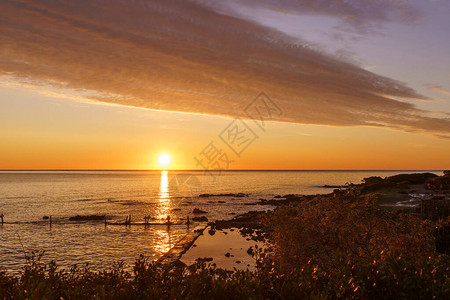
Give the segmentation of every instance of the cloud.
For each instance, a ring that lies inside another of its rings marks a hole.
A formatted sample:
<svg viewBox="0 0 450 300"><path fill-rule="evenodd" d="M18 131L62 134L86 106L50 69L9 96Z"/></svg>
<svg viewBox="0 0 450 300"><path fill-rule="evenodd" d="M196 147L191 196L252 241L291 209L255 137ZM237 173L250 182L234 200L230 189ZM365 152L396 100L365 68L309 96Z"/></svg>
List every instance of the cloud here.
<svg viewBox="0 0 450 300"><path fill-rule="evenodd" d="M227 10L234 6L244 6L256 8L263 8L275 11L285 12L290 14L326 16L340 20L341 22L337 29L358 33L366 33L373 32L382 27L385 22L394 22L411 23L417 21L421 16L420 11L413 6L413 1L407 0L280 0L230 0L226 1L216 0L211 1L202 1L203 3L211 5L212 2L223 10Z"/></svg>
<svg viewBox="0 0 450 300"><path fill-rule="evenodd" d="M450 96L450 91L443 89L441 86L437 85L428 84L427 87L430 90L435 91L447 96Z"/></svg>
<svg viewBox="0 0 450 300"><path fill-rule="evenodd" d="M244 116L243 108L260 92L265 91L284 112L277 121L340 126L378 126L410 131L425 131L446 136L450 131L450 118L436 118L408 103L392 98L419 99L425 98L398 81L380 76L346 62L312 49L279 32L243 19L222 14L201 3L191 1L163 0L144 1L136 0L99 0L57 1L5 0L0 3L0 19L3 24L0 34L0 74L7 74L17 79L49 84L56 88L83 91L97 91L92 99L109 103L161 110L200 113L233 117ZM377 13L378 19L387 18L381 13Z"/></svg>

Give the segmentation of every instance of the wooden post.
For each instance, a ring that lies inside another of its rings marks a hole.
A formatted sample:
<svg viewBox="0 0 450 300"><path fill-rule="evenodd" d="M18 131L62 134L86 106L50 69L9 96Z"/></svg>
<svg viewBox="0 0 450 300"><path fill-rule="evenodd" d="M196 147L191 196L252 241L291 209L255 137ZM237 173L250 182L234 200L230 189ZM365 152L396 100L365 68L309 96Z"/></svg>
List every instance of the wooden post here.
<svg viewBox="0 0 450 300"><path fill-rule="evenodd" d="M49 223L50 221L50 227L52 224L52 216L50 214Z"/></svg>
<svg viewBox="0 0 450 300"><path fill-rule="evenodd" d="M105 228L107 225L107 217L105 214L104 219Z"/></svg>

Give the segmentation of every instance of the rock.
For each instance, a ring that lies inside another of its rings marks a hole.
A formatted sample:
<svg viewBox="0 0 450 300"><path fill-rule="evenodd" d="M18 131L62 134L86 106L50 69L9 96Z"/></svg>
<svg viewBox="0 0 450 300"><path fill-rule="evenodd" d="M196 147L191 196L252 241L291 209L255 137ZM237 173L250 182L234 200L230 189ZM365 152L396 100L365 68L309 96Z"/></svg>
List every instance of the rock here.
<svg viewBox="0 0 450 300"><path fill-rule="evenodd" d="M198 208L194 208L193 213L196 214L206 214L209 213Z"/></svg>
<svg viewBox="0 0 450 300"><path fill-rule="evenodd" d="M249 194L239 193L223 193L221 194L200 194L199 197L247 197L248 195Z"/></svg>
<svg viewBox="0 0 450 300"><path fill-rule="evenodd" d="M374 184L379 183L384 181L384 179L378 176L371 176L373 177L368 177L363 179L363 182L366 184Z"/></svg>
<svg viewBox="0 0 450 300"><path fill-rule="evenodd" d="M43 216L44 221L45 220L49 219L49 216Z"/></svg>
<svg viewBox="0 0 450 300"><path fill-rule="evenodd" d="M324 185L321 187L326 188L338 188L338 189L342 188L346 188L349 186L345 185Z"/></svg>
<svg viewBox="0 0 450 300"><path fill-rule="evenodd" d="M84 216L76 215L78 216L70 217L69 220L72 221L86 221L91 220L89 221L96 220L104 220L105 218L105 216L103 215L88 215Z"/></svg>
<svg viewBox="0 0 450 300"><path fill-rule="evenodd" d="M201 222L208 222L208 218L206 216L203 216L199 217L194 217L193 216L192 221Z"/></svg>
<svg viewBox="0 0 450 300"><path fill-rule="evenodd" d="M237 264L240 264L242 262L240 261L236 261Z"/></svg>
<svg viewBox="0 0 450 300"><path fill-rule="evenodd" d="M436 174L430 173L414 173L412 174L400 174L388 177L385 179L389 182L397 183L418 184L423 184L429 179L433 178L438 177Z"/></svg>
<svg viewBox="0 0 450 300"><path fill-rule="evenodd" d="M219 200L218 203L226 203L226 201L223 201Z"/></svg>
<svg viewBox="0 0 450 300"><path fill-rule="evenodd" d="M228 251L225 255L225 257L230 257L230 253Z"/></svg>

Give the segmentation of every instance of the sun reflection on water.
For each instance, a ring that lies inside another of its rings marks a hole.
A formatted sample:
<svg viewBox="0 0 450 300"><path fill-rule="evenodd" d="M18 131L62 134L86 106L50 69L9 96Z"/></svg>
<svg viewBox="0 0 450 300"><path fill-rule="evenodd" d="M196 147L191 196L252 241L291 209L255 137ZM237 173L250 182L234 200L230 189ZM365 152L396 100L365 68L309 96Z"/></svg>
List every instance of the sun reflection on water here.
<svg viewBox="0 0 450 300"><path fill-rule="evenodd" d="M155 238L156 236L154 247L155 251L159 253L165 253L169 251L172 247L170 228L166 228L165 230L163 229L159 229L155 231Z"/></svg>
<svg viewBox="0 0 450 300"><path fill-rule="evenodd" d="M166 221L169 215L172 208L172 205L170 197L168 175L168 171L161 171L160 188L158 196L159 196L158 213L157 218ZM171 237L170 226L166 226L168 227L164 229L159 229L155 231L156 238L156 242L154 246L155 250L160 253L164 253L170 250L172 246Z"/></svg>
<svg viewBox="0 0 450 300"><path fill-rule="evenodd" d="M170 195L169 191L168 172L169 171L161 171L160 188L159 195L158 216L156 216L160 219L166 219L169 214L171 207Z"/></svg>

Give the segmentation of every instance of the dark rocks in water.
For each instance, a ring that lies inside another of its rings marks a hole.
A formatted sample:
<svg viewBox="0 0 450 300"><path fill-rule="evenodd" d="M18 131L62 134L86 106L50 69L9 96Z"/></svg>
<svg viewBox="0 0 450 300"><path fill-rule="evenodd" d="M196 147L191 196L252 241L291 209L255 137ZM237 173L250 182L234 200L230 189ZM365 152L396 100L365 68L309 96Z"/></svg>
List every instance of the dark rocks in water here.
<svg viewBox="0 0 450 300"><path fill-rule="evenodd" d="M45 220L48 220L49 218L49 216L43 216L44 221Z"/></svg>
<svg viewBox="0 0 450 300"><path fill-rule="evenodd" d="M428 180L432 178L439 177L435 174L431 173L414 173L412 174L400 174L388 177L385 179L389 182L396 183L419 184L423 184Z"/></svg>
<svg viewBox="0 0 450 300"><path fill-rule="evenodd" d="M349 186L345 185L324 185L321 187L326 188L339 188L337 189L342 188L346 188Z"/></svg>
<svg viewBox="0 0 450 300"><path fill-rule="evenodd" d="M200 194L199 197L227 197L225 196L234 197L247 197L248 195L249 194L241 193L231 193L213 194L209 194L205 193L207 194Z"/></svg>
<svg viewBox="0 0 450 300"><path fill-rule="evenodd" d="M215 235L216 231L217 230L211 229L207 232L212 236Z"/></svg>
<svg viewBox="0 0 450 300"><path fill-rule="evenodd" d="M399 187L407 188L407 186L399 185L398 183L386 181L384 179L382 182L367 184L362 184L361 189L360 189L362 194L381 190L394 188Z"/></svg>
<svg viewBox="0 0 450 300"><path fill-rule="evenodd" d="M233 227L234 228L249 227L253 228L257 228L261 227L261 217L264 213L265 212L257 211L250 211L246 213L241 215L236 216L231 220L217 220L215 223L215 228L218 230L226 229L230 229L230 231L234 231Z"/></svg>
<svg viewBox="0 0 450 300"><path fill-rule="evenodd" d="M226 201L223 201L219 200L218 203L226 203Z"/></svg>
<svg viewBox="0 0 450 300"><path fill-rule="evenodd" d="M240 264L242 262L240 261L236 261L237 264Z"/></svg>
<svg viewBox="0 0 450 300"><path fill-rule="evenodd" d="M230 253L228 251L225 255L225 257L230 257Z"/></svg>
<svg viewBox="0 0 450 300"><path fill-rule="evenodd" d="M276 198L278 199L279 198L284 198L280 195L277 195L273 197Z"/></svg>
<svg viewBox="0 0 450 300"><path fill-rule="evenodd" d="M414 173L410 174L400 174L391 176L384 178L384 179L378 176L374 176L363 179L363 183L358 185L352 185L359 189L362 194L383 190L395 188L396 189L400 188L403 189L409 189L409 185L413 185L424 184L434 178L439 177L435 174L431 173Z"/></svg>
<svg viewBox="0 0 450 300"><path fill-rule="evenodd" d="M235 197L246 197L250 195L242 193L238 193L233 196Z"/></svg>
<svg viewBox="0 0 450 300"><path fill-rule="evenodd" d="M209 213L198 208L194 208L193 213L196 214L206 214Z"/></svg>
<svg viewBox="0 0 450 300"><path fill-rule="evenodd" d="M284 205L288 205L292 203L299 202L306 200L310 200L313 195L303 196L288 194L290 195L281 196L278 198L274 197L274 199L268 200L263 199L258 202L254 204L261 205L271 205L275 206Z"/></svg>
<svg viewBox="0 0 450 300"><path fill-rule="evenodd" d="M103 220L105 219L105 215L84 215L86 216L76 215L78 216L70 217L69 220L72 221L96 221Z"/></svg>
<svg viewBox="0 0 450 300"><path fill-rule="evenodd" d="M208 218L206 216L203 216L199 217L194 217L193 216L192 221L201 222L208 222Z"/></svg>
<svg viewBox="0 0 450 300"><path fill-rule="evenodd" d="M254 253L253 248L254 247L250 246L247 251L248 254L251 255Z"/></svg>
<svg viewBox="0 0 450 300"><path fill-rule="evenodd" d="M204 263L213 261L213 258L212 257L208 257L200 258L200 257L195 260L198 263Z"/></svg>
<svg viewBox="0 0 450 300"><path fill-rule="evenodd" d="M374 184L379 183L384 181L384 179L378 176L372 176L370 177L364 178L363 181L365 184Z"/></svg>
<svg viewBox="0 0 450 300"><path fill-rule="evenodd" d="M255 231L251 228L247 228L245 227L241 229L240 230L241 235L245 236L250 235L252 235L254 232Z"/></svg>

